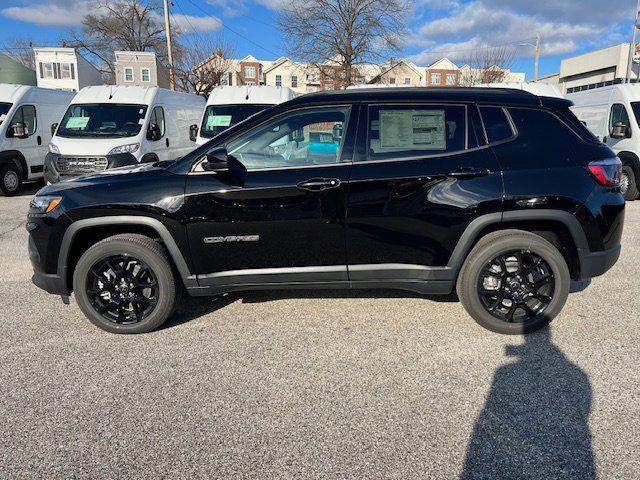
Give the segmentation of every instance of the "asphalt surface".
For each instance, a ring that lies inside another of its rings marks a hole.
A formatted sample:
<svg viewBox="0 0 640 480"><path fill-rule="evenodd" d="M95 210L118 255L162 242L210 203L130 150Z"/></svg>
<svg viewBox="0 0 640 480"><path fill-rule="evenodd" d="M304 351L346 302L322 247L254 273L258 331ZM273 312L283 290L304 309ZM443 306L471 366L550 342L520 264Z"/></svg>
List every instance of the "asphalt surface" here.
<svg viewBox="0 0 640 480"><path fill-rule="evenodd" d="M548 330L523 338L503 337L479 328L452 299L425 298L399 292L294 292L246 293L217 300L197 299L181 310L164 330L141 336L115 336L96 329L83 317L73 299L69 307L31 285L24 224L30 194L15 198L0 197L0 478L511 478L640 479L640 350L639 345L640 201L628 205L622 258L612 271L588 285L576 285L565 309Z"/></svg>

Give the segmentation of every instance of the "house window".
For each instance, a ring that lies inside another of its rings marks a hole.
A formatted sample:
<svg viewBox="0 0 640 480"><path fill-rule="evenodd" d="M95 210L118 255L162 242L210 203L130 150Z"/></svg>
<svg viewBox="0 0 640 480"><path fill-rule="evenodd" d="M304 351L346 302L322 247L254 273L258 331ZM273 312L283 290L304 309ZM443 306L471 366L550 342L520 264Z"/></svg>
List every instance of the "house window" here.
<svg viewBox="0 0 640 480"><path fill-rule="evenodd" d="M246 78L256 78L256 68L253 66L245 66L244 69L244 74Z"/></svg>
<svg viewBox="0 0 640 480"><path fill-rule="evenodd" d="M64 64L60 64L61 70L60 68L61 78L64 79L70 79L72 78L71 71L71 64L63 63Z"/></svg>
<svg viewBox="0 0 640 480"><path fill-rule="evenodd" d="M446 74L446 85L455 85L456 83L456 75L454 74Z"/></svg>
<svg viewBox="0 0 640 480"><path fill-rule="evenodd" d="M275 86L282 86L282 76L280 75L276 75L275 78Z"/></svg>
<svg viewBox="0 0 640 480"><path fill-rule="evenodd" d="M431 84L441 85L441 74L439 73L435 73L431 74Z"/></svg>
<svg viewBox="0 0 640 480"><path fill-rule="evenodd" d="M40 66L41 74L41 78L54 78L54 70L53 63L41 63Z"/></svg>
<svg viewBox="0 0 640 480"><path fill-rule="evenodd" d="M148 68L144 68L142 69L141 70L141 76L142 82L150 82L150 71Z"/></svg>
<svg viewBox="0 0 640 480"><path fill-rule="evenodd" d="M410 85L412 84L411 79L412 78L406 77L404 80L404 84L406 85Z"/></svg>
<svg viewBox="0 0 640 480"><path fill-rule="evenodd" d="M254 86L256 85L255 81L247 81L246 80L245 85L250 86Z"/></svg>
<svg viewBox="0 0 640 480"><path fill-rule="evenodd" d="M389 84L393 85L396 84L396 78L394 77L390 77L389 80Z"/></svg>
<svg viewBox="0 0 640 480"><path fill-rule="evenodd" d="M291 78L291 87L293 88L297 88L298 86L298 78L296 75L292 75Z"/></svg>
<svg viewBox="0 0 640 480"><path fill-rule="evenodd" d="M126 82L132 82L134 81L134 77L133 68L129 68L129 67L124 69L124 77Z"/></svg>

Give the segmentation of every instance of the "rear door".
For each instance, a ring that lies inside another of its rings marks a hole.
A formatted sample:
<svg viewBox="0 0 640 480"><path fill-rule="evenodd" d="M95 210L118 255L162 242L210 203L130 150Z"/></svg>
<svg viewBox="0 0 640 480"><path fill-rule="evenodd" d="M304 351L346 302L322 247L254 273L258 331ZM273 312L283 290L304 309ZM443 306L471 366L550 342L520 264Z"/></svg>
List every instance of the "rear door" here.
<svg viewBox="0 0 640 480"><path fill-rule="evenodd" d="M442 279L454 249L466 227L481 214L501 211L503 187L499 168L491 149L486 147L486 137L479 122L477 108L471 104L370 104L362 113L359 146L352 172L348 203L347 236L349 271L350 280L358 282L389 280L416 281Z"/></svg>

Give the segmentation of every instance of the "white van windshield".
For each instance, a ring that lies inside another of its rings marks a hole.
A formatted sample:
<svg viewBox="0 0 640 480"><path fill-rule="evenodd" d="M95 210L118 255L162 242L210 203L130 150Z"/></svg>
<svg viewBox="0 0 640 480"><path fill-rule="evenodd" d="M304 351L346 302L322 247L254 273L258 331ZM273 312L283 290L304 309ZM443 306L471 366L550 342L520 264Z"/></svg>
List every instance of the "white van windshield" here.
<svg viewBox="0 0 640 480"><path fill-rule="evenodd" d="M10 109L11 109L12 105L11 103L1 102L0 103L0 125L5 120L6 116Z"/></svg>
<svg viewBox="0 0 640 480"><path fill-rule="evenodd" d="M251 116L271 106L266 104L237 104L235 105L211 105L207 107L203 120L201 130L201 136L205 138L211 138Z"/></svg>
<svg viewBox="0 0 640 480"><path fill-rule="evenodd" d="M70 105L61 122L57 131L57 136L68 137L106 137L115 138L136 136L140 131L144 122L147 110L147 105L115 104L101 103L103 104L76 104Z"/></svg>

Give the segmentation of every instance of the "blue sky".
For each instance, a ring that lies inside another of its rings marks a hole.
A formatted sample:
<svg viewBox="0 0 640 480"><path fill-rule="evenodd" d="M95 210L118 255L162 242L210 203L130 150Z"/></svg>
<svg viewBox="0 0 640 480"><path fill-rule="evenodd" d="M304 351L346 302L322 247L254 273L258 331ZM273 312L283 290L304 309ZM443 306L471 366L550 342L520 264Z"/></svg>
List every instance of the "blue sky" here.
<svg viewBox="0 0 640 480"><path fill-rule="evenodd" d="M541 75L557 72L562 58L630 40L636 0L618 0L608 3L595 0L415 0L401 57L408 57L424 66L437 58L446 56L454 60L463 60L474 48L484 45L510 45L516 53L513 70L526 72L529 79L533 76L533 43L537 31L542 35ZM261 59L273 59L287 53L275 23L276 12L286 0L174 0L172 9L176 23L188 30L197 29L200 35L216 35L220 33L235 46L239 57L250 53ZM67 29L77 28L83 17L91 8L91 0L2 0L0 4L0 45L5 44L15 37L30 38L37 45L47 46L56 42Z"/></svg>

